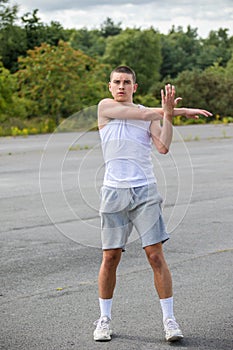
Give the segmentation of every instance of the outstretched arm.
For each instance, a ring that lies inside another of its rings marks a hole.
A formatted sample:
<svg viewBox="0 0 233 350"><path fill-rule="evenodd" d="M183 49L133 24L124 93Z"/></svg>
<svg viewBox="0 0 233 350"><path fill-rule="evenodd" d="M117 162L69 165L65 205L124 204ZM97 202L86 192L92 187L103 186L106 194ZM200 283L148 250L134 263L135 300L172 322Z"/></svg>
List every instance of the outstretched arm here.
<svg viewBox="0 0 233 350"><path fill-rule="evenodd" d="M112 99L108 98L101 101L98 106L98 125L100 130L103 127L112 119L144 120L145 121L161 120L163 117L162 112L154 108L141 108L137 105L132 103L122 102L118 102Z"/></svg>
<svg viewBox="0 0 233 350"><path fill-rule="evenodd" d="M132 103L123 103L115 101L109 98L106 98L99 103L98 108L98 125L100 129L106 125L111 119L129 119L151 121L157 121L164 120L165 115L164 108L155 108L149 107L139 108L139 106ZM188 118L193 118L198 119L200 114L207 117L213 114L207 111L202 109L180 108L174 108L181 99L180 97L174 99L175 93L175 88L173 87L174 91L173 102L173 106L172 117L180 115L185 116ZM162 95L162 106L168 96ZM168 83L167 87L169 86L172 87ZM167 89L165 86L165 91Z"/></svg>

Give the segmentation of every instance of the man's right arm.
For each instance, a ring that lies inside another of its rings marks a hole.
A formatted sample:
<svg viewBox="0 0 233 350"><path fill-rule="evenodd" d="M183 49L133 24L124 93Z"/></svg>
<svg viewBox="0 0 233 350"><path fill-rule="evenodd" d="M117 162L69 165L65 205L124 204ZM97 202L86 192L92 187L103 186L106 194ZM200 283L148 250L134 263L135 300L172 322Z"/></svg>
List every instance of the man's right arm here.
<svg viewBox="0 0 233 350"><path fill-rule="evenodd" d="M142 120L147 121L160 120L163 118L163 114L158 111L154 108L139 108L141 107L132 103L126 103L114 101L113 99L108 98L100 101L98 108L98 125L100 129L106 125L111 119L115 119Z"/></svg>

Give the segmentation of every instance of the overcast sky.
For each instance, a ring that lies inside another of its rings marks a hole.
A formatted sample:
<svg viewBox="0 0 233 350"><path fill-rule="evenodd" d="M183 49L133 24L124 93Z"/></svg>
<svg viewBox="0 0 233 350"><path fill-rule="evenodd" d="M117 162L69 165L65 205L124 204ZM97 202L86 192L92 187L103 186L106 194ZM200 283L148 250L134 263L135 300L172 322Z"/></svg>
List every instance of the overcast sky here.
<svg viewBox="0 0 233 350"><path fill-rule="evenodd" d="M121 22L121 27L139 28L143 29L152 27L158 30L162 33L167 34L172 25L182 26L185 31L188 24L193 28L198 28L198 33L200 37L207 37L210 30L217 30L220 28L229 28L229 35L233 35L233 0L120 0L112 2L108 0L11 0L10 4L17 4L20 8L20 15L38 8L39 10L38 14L42 21L49 24L52 21L57 21L61 23L64 28L75 28L79 29L85 27L89 29L100 28L100 26L109 16L116 24Z"/></svg>

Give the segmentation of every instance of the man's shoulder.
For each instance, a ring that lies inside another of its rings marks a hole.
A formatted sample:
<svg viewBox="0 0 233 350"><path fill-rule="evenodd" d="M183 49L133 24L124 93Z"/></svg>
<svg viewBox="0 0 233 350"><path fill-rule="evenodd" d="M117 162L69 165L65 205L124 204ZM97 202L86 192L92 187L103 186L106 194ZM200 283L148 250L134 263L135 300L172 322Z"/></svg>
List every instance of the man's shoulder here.
<svg viewBox="0 0 233 350"><path fill-rule="evenodd" d="M99 129L101 129L111 120L108 116L108 112L110 108L111 109L114 102L115 102L113 99L109 98L105 98L101 100L98 105L98 123Z"/></svg>
<svg viewBox="0 0 233 350"><path fill-rule="evenodd" d="M101 100L98 105L101 106L107 105L108 104L115 103L117 102L110 98L105 98Z"/></svg>

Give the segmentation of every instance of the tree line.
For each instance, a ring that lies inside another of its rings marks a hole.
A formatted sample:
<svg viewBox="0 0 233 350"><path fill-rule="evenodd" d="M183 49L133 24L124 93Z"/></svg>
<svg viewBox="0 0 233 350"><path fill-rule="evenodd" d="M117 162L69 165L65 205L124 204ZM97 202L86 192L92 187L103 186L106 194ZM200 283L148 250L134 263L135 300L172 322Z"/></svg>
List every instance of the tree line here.
<svg viewBox="0 0 233 350"><path fill-rule="evenodd" d="M10 6L8 0L0 0L0 120L3 130L5 125L22 127L26 121L48 122L46 131L51 131L63 119L87 107L96 105L101 98L108 96L107 84L110 70L118 65L123 64L129 65L136 71L139 88L134 101L150 106L160 105L160 89L168 82L175 84L177 91L177 95L182 96L184 105L191 107L196 106L207 109L213 112L215 119L217 114L219 119L229 117L229 121L233 120L233 112L231 107L233 94L233 37L228 35L228 28L220 28L215 31L210 31L207 38L199 37L197 28L172 27L167 35L163 34L152 27L148 29L134 28L122 29L121 23L114 23L111 18L107 18L98 29L64 29L60 23L53 21L49 24L44 23L40 20L38 8L18 19L18 5ZM86 122L95 125L93 114Z"/></svg>

